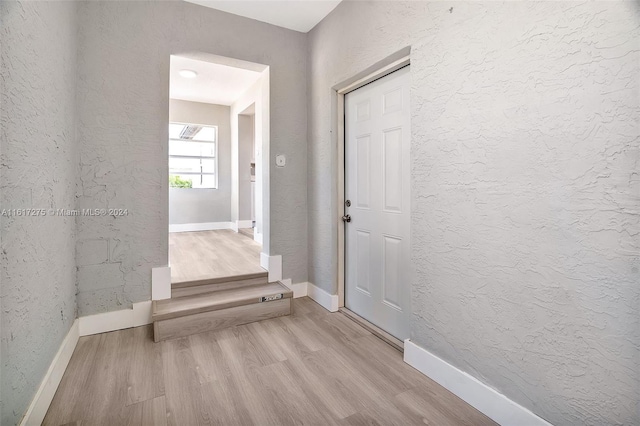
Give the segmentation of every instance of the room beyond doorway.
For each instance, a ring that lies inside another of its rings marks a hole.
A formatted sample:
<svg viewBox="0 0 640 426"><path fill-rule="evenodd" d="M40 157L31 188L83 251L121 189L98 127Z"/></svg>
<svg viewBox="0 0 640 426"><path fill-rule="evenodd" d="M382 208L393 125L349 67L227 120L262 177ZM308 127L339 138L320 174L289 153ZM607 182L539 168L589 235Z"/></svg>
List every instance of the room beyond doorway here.
<svg viewBox="0 0 640 426"><path fill-rule="evenodd" d="M173 284L177 281L211 279L266 271L260 267L261 258L268 257L269 235L269 103L268 99L269 71L268 66L207 54L190 53L183 56L171 55L169 118L169 262Z"/></svg>

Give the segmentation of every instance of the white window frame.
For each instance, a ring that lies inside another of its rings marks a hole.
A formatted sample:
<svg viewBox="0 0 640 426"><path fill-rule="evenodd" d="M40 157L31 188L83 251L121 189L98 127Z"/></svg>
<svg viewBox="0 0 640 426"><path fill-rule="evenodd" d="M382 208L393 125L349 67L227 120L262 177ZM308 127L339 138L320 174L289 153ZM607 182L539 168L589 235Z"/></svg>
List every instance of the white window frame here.
<svg viewBox="0 0 640 426"><path fill-rule="evenodd" d="M215 125L178 122L173 121L168 124L188 125L205 127L214 129L215 141L191 140L171 138L168 139L170 145L170 141L185 142L209 143L214 144L214 156L196 156L174 155L169 155L169 166L170 168L170 162L172 158L193 159L214 159L214 173L193 172L173 173L169 170L169 176L214 176L214 187L194 188L174 188L177 189L218 189L218 185L219 181L218 176L218 126Z"/></svg>

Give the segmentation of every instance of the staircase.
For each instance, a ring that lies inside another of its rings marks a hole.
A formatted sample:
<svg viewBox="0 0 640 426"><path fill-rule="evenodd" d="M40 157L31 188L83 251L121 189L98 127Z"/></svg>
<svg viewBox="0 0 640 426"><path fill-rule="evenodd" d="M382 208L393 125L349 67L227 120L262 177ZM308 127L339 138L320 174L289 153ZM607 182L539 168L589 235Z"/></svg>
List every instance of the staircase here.
<svg viewBox="0 0 640 426"><path fill-rule="evenodd" d="M293 292L280 282L268 283L268 272L193 281L172 283L171 299L152 301L152 318L154 326L154 338L156 342L248 323L291 314Z"/></svg>

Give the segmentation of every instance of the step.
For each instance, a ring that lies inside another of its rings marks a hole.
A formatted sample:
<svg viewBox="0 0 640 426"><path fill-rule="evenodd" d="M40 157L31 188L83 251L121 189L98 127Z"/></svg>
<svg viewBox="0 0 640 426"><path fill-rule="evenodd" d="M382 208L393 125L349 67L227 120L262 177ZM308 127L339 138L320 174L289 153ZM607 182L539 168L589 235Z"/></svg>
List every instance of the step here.
<svg viewBox="0 0 640 426"><path fill-rule="evenodd" d="M233 326L291 314L293 292L280 282L275 282L196 295L192 296L153 301L152 308L152 318L154 325L154 338L156 342L204 332L217 330Z"/></svg>
<svg viewBox="0 0 640 426"><path fill-rule="evenodd" d="M171 297L173 298L190 296L198 294L209 293L216 291L226 290L268 283L268 272L263 272L213 278L208 278L196 280L171 283Z"/></svg>

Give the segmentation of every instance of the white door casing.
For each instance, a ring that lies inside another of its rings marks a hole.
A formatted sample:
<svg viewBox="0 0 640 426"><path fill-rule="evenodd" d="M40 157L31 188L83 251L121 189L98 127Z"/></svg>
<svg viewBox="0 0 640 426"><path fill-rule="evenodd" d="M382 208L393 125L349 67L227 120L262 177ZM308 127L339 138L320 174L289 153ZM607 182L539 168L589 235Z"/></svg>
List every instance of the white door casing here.
<svg viewBox="0 0 640 426"><path fill-rule="evenodd" d="M409 337L411 257L410 252L410 115L409 104L410 74L407 66L345 95L345 200L349 200L350 206L345 205L345 215L351 216L351 222L345 222L345 303L347 308L401 340Z"/></svg>

